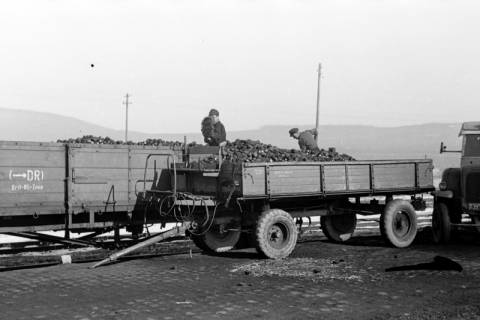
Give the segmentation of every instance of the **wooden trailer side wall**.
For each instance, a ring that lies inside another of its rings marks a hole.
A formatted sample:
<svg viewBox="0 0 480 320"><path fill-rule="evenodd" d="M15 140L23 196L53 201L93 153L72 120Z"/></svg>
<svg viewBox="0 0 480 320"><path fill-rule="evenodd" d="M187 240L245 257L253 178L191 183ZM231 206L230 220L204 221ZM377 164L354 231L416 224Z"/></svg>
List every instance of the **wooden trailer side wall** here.
<svg viewBox="0 0 480 320"><path fill-rule="evenodd" d="M333 166L323 166L324 178L324 191L328 193L328 192L347 191L347 178L346 174L345 165L337 165Z"/></svg>
<svg viewBox="0 0 480 320"><path fill-rule="evenodd" d="M274 195L278 195L292 193L316 193L321 192L320 166L310 165L312 166L273 166L269 168L269 184L270 194Z"/></svg>
<svg viewBox="0 0 480 320"><path fill-rule="evenodd" d="M333 162L311 163L277 163L273 164L265 163L243 165L242 190L243 196L249 197L260 196L299 196L309 194L342 194L387 192L415 191L419 188L433 188L433 167L430 160L385 161L379 160L377 161L365 161L338 163Z"/></svg>
<svg viewBox="0 0 480 320"><path fill-rule="evenodd" d="M369 190L371 186L370 183L370 166L363 164L356 164L352 165L347 165L348 190L353 191L362 191Z"/></svg>
<svg viewBox="0 0 480 320"><path fill-rule="evenodd" d="M242 188L243 192L242 192L244 196L263 196L267 194L266 185L266 166L259 166L257 167L246 167L243 169L242 180Z"/></svg>
<svg viewBox="0 0 480 320"><path fill-rule="evenodd" d="M373 178L374 188L384 190L392 189L415 188L415 178L416 174L415 169L415 163L407 163L405 164L373 164Z"/></svg>
<svg viewBox="0 0 480 320"><path fill-rule="evenodd" d="M433 167L432 163L418 163L418 167L417 171L418 177L418 185L423 188L426 187L433 187Z"/></svg>

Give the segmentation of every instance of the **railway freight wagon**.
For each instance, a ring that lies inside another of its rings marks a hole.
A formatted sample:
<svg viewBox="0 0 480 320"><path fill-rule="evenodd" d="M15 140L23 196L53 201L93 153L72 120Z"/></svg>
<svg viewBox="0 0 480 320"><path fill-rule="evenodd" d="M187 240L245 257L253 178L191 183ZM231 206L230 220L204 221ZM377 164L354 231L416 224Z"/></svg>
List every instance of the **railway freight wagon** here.
<svg viewBox="0 0 480 320"><path fill-rule="evenodd" d="M190 235L197 246L206 251L222 252L237 247L254 247L261 253L270 258L283 258L291 253L296 244L298 230L302 225L302 219L320 215L322 230L330 240L340 242L348 240L356 228L356 214L367 215L380 214L380 232L387 242L396 247L410 246L416 235L417 227L415 207L424 207L422 194L434 191L431 159L416 160L361 161L339 162L297 162L237 163L226 161L218 164L218 169L196 166L186 163L174 163L170 168L170 188L147 188L139 194L139 202L151 216L159 215L166 217L174 215L177 220L190 222Z"/></svg>
<svg viewBox="0 0 480 320"><path fill-rule="evenodd" d="M65 229L74 231L95 230L103 230L115 227L128 226L135 233L141 232L143 221L135 226L132 225L132 213L135 208L139 188L144 186L144 179L147 174L151 182L155 171L161 174L161 168L167 168L176 156L181 160L181 153L176 154L168 147L158 147L114 145L72 144L1 141L0 146L0 232L30 232ZM148 156L159 152L170 155L155 160L155 165L146 170L145 167Z"/></svg>

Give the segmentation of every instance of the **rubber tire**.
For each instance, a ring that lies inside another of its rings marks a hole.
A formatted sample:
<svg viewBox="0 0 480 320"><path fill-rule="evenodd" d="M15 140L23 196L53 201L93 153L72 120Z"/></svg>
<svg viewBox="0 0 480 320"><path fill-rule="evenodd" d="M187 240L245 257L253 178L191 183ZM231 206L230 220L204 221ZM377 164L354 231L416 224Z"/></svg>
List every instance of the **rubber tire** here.
<svg viewBox="0 0 480 320"><path fill-rule="evenodd" d="M207 252L211 252L211 251L206 245L203 237L202 236L192 235L190 237L196 246L203 251Z"/></svg>
<svg viewBox="0 0 480 320"><path fill-rule="evenodd" d="M480 224L480 216L476 215L470 215L470 219L471 218L473 224ZM476 226L478 227L475 227L478 232L480 232L480 226Z"/></svg>
<svg viewBox="0 0 480 320"><path fill-rule="evenodd" d="M349 214L335 215L322 216L320 221L322 230L326 237L331 241L340 243L348 240L351 238L356 227L357 221L356 214L350 213Z"/></svg>
<svg viewBox="0 0 480 320"><path fill-rule="evenodd" d="M395 247L401 248L408 247L415 239L417 232L417 222L416 213L409 201L397 199L388 202L385 207L384 211L381 215L380 220L380 231L386 242ZM398 229L398 227L405 227L404 222L408 224L406 232ZM399 232L406 233L400 236ZM403 217L405 219L399 220L397 219ZM398 226L400 222L401 226Z"/></svg>
<svg viewBox="0 0 480 320"><path fill-rule="evenodd" d="M448 206L444 203L435 203L433 214L432 212L432 238L435 243L442 243L444 244L449 242L451 237L451 221Z"/></svg>
<svg viewBox="0 0 480 320"><path fill-rule="evenodd" d="M241 232L239 231L228 231L222 235L213 228L210 228L205 234L197 236L198 235L192 235L191 237L196 246L202 250L208 252L218 253L225 252L229 251L235 247L240 238Z"/></svg>
<svg viewBox="0 0 480 320"><path fill-rule="evenodd" d="M298 235L296 226L294 221L290 214L280 209L271 209L266 211L265 211L260 215L255 228L255 246L258 252L268 258L275 259L280 259L288 257L294 249L296 245ZM280 234L280 241L273 239Z"/></svg>
<svg viewBox="0 0 480 320"><path fill-rule="evenodd" d="M462 219L462 208L461 201L458 199L451 199L447 205L451 224L452 223L461 223Z"/></svg>

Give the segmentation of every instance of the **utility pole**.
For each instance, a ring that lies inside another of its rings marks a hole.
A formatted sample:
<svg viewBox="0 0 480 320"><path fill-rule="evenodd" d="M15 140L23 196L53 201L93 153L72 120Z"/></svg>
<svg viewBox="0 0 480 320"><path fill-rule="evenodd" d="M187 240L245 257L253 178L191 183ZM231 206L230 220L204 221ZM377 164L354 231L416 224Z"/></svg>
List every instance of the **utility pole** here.
<svg viewBox="0 0 480 320"><path fill-rule="evenodd" d="M126 107L125 138L125 142L127 145L127 164L128 162L127 169L127 200L128 198L127 207L127 212L130 212L130 205L131 195L130 197L131 191L131 186L130 188L131 182L131 149L129 145L127 144L128 142L128 108L131 103L128 98L132 97L127 93L125 97L125 101L123 103ZM120 238L119 227L115 225L114 230L114 236L116 243L118 243Z"/></svg>
<svg viewBox="0 0 480 320"><path fill-rule="evenodd" d="M123 103L126 107L126 116L125 133L125 143L129 142L128 141L128 108L131 103L129 100L129 99L131 96L127 93L125 97L125 101Z"/></svg>
<svg viewBox="0 0 480 320"><path fill-rule="evenodd" d="M318 144L318 138L319 124L319 120L320 102L320 90L321 72L321 63L319 63L317 73L318 71L318 78L317 91L316 110L316 127L317 135L315 140Z"/></svg>

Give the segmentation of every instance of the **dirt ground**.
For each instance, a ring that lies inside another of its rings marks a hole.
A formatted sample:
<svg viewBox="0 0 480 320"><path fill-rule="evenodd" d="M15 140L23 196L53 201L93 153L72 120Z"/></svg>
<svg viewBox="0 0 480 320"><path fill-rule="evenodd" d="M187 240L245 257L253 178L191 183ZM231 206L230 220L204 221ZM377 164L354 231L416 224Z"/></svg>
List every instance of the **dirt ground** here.
<svg viewBox="0 0 480 320"><path fill-rule="evenodd" d="M299 243L291 258L279 261L261 259L253 250L236 251L217 256L201 254L169 256L127 261L95 269L89 269L90 263L65 265L0 273L0 319L261 319L480 319L480 236L469 235L448 246L437 246L431 243L428 228L420 233L414 245L406 249L398 249L387 247L379 236L358 236L343 244L332 244L321 238L310 237ZM432 262L435 256L446 257L460 264L463 271L414 270L386 272L387 268Z"/></svg>

